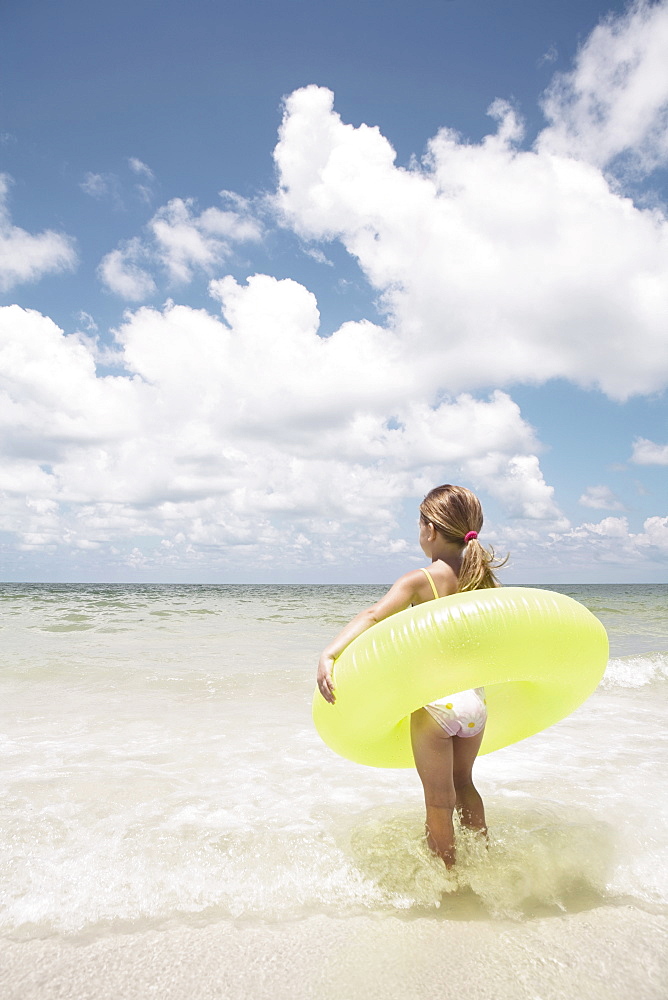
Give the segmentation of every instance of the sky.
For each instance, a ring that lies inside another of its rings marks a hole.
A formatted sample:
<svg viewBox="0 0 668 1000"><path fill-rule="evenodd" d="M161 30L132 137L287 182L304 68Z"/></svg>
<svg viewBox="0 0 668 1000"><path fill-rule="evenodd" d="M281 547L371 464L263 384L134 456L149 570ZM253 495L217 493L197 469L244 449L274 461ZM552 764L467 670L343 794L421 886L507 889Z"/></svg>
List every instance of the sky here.
<svg viewBox="0 0 668 1000"><path fill-rule="evenodd" d="M454 481L478 492L486 515L480 541L509 556L504 583L668 583L668 2L433 0L246 0L119 0L114 4L8 0L0 6L0 579L8 581L382 583L425 562L417 546L417 506L431 486Z"/></svg>

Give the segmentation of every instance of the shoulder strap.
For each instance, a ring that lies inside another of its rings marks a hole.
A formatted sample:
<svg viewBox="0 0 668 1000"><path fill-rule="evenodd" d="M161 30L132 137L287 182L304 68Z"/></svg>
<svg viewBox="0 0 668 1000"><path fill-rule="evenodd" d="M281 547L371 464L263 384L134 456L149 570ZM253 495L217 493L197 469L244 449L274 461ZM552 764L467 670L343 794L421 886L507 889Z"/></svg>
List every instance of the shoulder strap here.
<svg viewBox="0 0 668 1000"><path fill-rule="evenodd" d="M423 568L422 567L422 571L426 576L429 581L435 599L439 599L439 595L433 579L431 575L427 569Z"/></svg>

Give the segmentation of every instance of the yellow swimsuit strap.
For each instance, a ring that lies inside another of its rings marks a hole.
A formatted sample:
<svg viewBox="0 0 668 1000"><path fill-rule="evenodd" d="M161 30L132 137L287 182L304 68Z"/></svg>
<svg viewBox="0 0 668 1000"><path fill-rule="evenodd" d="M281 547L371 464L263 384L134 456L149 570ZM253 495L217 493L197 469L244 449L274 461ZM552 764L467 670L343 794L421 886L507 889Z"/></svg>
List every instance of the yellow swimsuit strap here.
<svg viewBox="0 0 668 1000"><path fill-rule="evenodd" d="M430 583L433 593L435 599L439 599L439 595L433 579L431 575L427 569L423 568L422 567L422 571L426 576Z"/></svg>

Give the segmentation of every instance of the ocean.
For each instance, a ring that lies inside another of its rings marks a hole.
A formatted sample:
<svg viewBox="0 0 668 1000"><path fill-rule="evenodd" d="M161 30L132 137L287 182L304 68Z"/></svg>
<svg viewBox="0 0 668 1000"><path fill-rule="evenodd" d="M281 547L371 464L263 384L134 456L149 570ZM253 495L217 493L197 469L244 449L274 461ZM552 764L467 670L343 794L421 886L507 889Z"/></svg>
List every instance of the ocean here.
<svg viewBox="0 0 668 1000"><path fill-rule="evenodd" d="M424 848L422 789L415 772L366 768L341 759L323 745L312 726L310 710L318 652L342 624L385 591L382 586L237 586L4 584L0 586L0 675L2 795L0 834L0 994L4 1000L218 999L439 1000L464 993L473 1000L553 1000L568 998L664 1000L668 994L668 726L668 586L579 585L547 587L576 598L602 620L610 637L611 659L598 691L573 715L535 737L479 759L474 774L485 803L490 831L489 848L459 832L457 868L450 872Z"/></svg>

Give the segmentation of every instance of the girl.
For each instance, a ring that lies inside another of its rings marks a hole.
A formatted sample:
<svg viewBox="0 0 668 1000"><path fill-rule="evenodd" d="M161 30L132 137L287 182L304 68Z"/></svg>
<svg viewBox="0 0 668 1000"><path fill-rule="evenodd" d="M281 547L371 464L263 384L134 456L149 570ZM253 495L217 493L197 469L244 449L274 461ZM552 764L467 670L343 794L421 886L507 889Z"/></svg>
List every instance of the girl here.
<svg viewBox="0 0 668 1000"><path fill-rule="evenodd" d="M463 487L444 485L430 491L420 506L419 539L422 550L431 561L430 568L411 571L400 577L377 603L358 614L323 651L318 664L317 681L320 692L328 702L335 702L335 686L332 675L335 660L352 640L376 623L407 607L459 592L499 586L493 570L506 562L495 562L493 550L487 551L477 539L484 520L478 497ZM486 834L485 816L482 800L472 781L472 767L482 741L487 714L483 687L448 695L414 712L411 718L411 739L416 768L423 784L426 809L427 846L451 868L455 861L453 812L456 807L463 826Z"/></svg>

